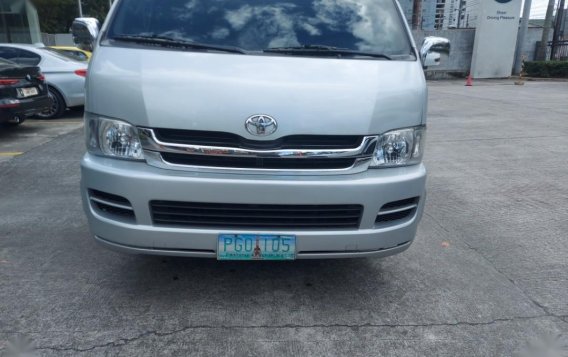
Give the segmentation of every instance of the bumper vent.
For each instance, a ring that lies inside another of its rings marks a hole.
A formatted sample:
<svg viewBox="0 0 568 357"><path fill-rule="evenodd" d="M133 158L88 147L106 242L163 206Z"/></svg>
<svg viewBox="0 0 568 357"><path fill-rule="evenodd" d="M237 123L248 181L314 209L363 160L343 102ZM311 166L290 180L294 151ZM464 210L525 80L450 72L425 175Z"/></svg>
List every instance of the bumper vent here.
<svg viewBox="0 0 568 357"><path fill-rule="evenodd" d="M150 201L150 207L154 224L162 226L178 226L253 229L348 229L355 229L359 228L363 207L359 205L271 205L202 203L167 201Z"/></svg>
<svg viewBox="0 0 568 357"><path fill-rule="evenodd" d="M89 192L89 198L91 205L101 213L114 219L118 218L118 219L134 221L135 217L134 211L130 202L124 197L92 189Z"/></svg>
<svg viewBox="0 0 568 357"><path fill-rule="evenodd" d="M412 217L416 210L418 206L419 201L419 197L414 197L407 199L391 202L384 205L380 210L377 216L375 223L382 224L405 219Z"/></svg>

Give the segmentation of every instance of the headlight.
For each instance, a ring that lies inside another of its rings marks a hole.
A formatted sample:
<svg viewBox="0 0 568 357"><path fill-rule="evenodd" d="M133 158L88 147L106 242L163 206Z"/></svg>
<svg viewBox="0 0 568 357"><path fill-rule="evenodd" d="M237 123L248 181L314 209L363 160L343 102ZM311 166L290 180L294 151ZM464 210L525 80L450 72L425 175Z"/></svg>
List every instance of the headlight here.
<svg viewBox="0 0 568 357"><path fill-rule="evenodd" d="M95 154L123 159L140 160L144 160L143 152L137 129L130 124L123 121L103 118L98 118L91 115L86 115L86 135L88 151Z"/></svg>
<svg viewBox="0 0 568 357"><path fill-rule="evenodd" d="M391 167L411 165L420 163L422 159L424 147L425 131L426 130L424 126L395 130L387 132L379 136L377 148L373 157L373 162L370 167L375 168Z"/></svg>

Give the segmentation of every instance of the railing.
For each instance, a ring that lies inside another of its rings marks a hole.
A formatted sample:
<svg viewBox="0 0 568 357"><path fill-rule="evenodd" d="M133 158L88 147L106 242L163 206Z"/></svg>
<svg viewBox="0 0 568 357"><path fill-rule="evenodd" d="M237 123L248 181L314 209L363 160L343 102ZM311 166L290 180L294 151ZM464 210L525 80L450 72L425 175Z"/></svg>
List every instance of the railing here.
<svg viewBox="0 0 568 357"><path fill-rule="evenodd" d="M550 55L550 60L568 60L568 40L565 40L561 41L549 41L548 44L548 48Z"/></svg>

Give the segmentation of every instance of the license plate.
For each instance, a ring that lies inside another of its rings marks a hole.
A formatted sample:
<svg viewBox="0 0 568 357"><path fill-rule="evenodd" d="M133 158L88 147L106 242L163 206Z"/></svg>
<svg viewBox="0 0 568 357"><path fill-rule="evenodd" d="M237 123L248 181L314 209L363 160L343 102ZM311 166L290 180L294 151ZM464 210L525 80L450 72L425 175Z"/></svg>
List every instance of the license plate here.
<svg viewBox="0 0 568 357"><path fill-rule="evenodd" d="M28 97L38 95L38 89L34 87L30 87L32 88L18 88L18 96L21 97Z"/></svg>
<svg viewBox="0 0 568 357"><path fill-rule="evenodd" d="M222 234L218 236L218 243L217 256L218 260L294 260L296 253L296 237L291 235L251 234Z"/></svg>

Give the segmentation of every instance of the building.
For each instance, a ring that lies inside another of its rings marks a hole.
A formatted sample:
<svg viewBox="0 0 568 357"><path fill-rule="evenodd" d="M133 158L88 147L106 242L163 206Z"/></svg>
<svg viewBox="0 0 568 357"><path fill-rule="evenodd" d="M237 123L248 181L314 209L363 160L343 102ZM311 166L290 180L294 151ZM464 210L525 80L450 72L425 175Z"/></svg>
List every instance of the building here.
<svg viewBox="0 0 568 357"><path fill-rule="evenodd" d="M476 28L479 15L480 4L480 0L464 0L462 6L462 10L460 19L459 28Z"/></svg>
<svg viewBox="0 0 568 357"><path fill-rule="evenodd" d="M478 17L480 0L416 0L422 1L421 26L422 30L430 30L456 28L475 28ZM413 0L398 0L401 6L405 17L409 24L412 22Z"/></svg>
<svg viewBox="0 0 568 357"><path fill-rule="evenodd" d="M38 14L36 9L29 1L23 0L0 0L0 42L17 43L37 43L41 42L41 38Z"/></svg>
<svg viewBox="0 0 568 357"><path fill-rule="evenodd" d="M423 0L422 5L422 20L421 18L422 29L430 31L436 29L436 18L437 6L438 0Z"/></svg>
<svg viewBox="0 0 568 357"><path fill-rule="evenodd" d="M399 3L402 9L404 15L410 27L412 24L413 4L414 0L398 0Z"/></svg>

